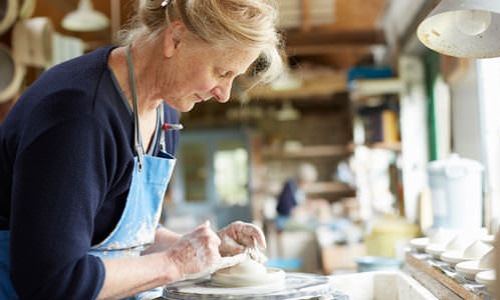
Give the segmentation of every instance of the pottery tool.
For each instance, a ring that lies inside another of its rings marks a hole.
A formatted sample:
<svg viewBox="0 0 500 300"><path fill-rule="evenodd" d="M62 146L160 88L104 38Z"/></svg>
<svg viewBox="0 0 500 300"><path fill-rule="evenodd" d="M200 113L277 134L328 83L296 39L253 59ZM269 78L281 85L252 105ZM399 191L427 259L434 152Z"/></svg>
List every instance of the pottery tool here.
<svg viewBox="0 0 500 300"><path fill-rule="evenodd" d="M183 125L181 124L175 124L165 123L162 125L162 129L166 131L171 130L179 130L183 129Z"/></svg>

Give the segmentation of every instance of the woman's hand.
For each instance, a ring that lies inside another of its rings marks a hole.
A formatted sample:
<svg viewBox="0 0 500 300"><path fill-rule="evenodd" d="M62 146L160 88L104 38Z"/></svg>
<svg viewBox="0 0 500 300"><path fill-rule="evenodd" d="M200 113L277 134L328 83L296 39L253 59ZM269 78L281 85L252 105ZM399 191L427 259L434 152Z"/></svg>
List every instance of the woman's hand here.
<svg viewBox="0 0 500 300"><path fill-rule="evenodd" d="M145 249L145 250L141 252L141 255L145 255L153 253L162 252L164 251L174 243L182 237L181 235L165 228L166 227L159 227L155 234L155 239L153 244Z"/></svg>
<svg viewBox="0 0 500 300"><path fill-rule="evenodd" d="M260 247L262 249L266 247L265 237L260 228L252 224L239 221L236 221L221 230L217 233L221 241L220 247L219 248L221 256L232 256L244 252L246 248Z"/></svg>
<svg viewBox="0 0 500 300"><path fill-rule="evenodd" d="M208 223L207 223L198 227L192 232L182 236L165 251L168 257L177 267L180 277L182 278L186 277L186 275L199 273L204 271L215 264L219 263L221 257L219 253L219 248L221 241L215 232L210 227Z"/></svg>

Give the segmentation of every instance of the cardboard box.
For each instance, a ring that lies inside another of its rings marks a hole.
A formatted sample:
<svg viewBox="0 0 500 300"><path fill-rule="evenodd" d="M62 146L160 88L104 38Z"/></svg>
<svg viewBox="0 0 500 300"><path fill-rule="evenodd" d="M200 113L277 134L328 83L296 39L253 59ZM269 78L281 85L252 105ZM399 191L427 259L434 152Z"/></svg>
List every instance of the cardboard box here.
<svg viewBox="0 0 500 300"><path fill-rule="evenodd" d="M366 246L362 243L357 244L349 245L333 245L329 247L322 248L321 251L322 268L325 275L329 275L335 272L342 271L356 271L357 267L356 260L359 257L366 255Z"/></svg>

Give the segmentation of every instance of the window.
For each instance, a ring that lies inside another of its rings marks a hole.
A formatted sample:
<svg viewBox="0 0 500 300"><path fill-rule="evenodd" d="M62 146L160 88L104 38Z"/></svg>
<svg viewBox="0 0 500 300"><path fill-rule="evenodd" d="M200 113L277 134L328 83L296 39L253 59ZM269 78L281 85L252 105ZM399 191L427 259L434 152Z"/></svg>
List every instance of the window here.
<svg viewBox="0 0 500 300"><path fill-rule="evenodd" d="M215 185L218 198L220 202L226 205L248 205L249 200L248 197L247 185L249 180L248 176L249 172L248 167L249 163L248 152L241 141L237 139L231 139L227 140L219 141L214 157L215 171Z"/></svg>
<svg viewBox="0 0 500 300"><path fill-rule="evenodd" d="M493 221L498 224L500 205L500 119L498 116L500 113L500 58L482 59L477 61L478 83L478 87L480 102L480 109L482 134L483 162L485 166L485 187L489 200L485 205L485 210L488 217L493 218ZM499 228L493 228L494 231Z"/></svg>

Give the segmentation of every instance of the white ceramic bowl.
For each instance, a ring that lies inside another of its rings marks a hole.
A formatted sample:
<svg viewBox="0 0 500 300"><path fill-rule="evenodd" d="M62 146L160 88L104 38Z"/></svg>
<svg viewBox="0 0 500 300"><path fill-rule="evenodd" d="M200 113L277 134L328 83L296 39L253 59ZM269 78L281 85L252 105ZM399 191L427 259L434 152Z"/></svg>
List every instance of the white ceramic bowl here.
<svg viewBox="0 0 500 300"><path fill-rule="evenodd" d="M464 250L463 255L464 258L472 260L481 258L484 255L489 252L492 248L492 246L484 243L480 240L476 240Z"/></svg>
<svg viewBox="0 0 500 300"><path fill-rule="evenodd" d="M424 251L426 247L429 243L430 239L427 237L422 237L418 238L415 238L410 240L409 243L410 248L414 249L416 251L420 252L424 252Z"/></svg>
<svg viewBox="0 0 500 300"><path fill-rule="evenodd" d="M432 255L434 258L439 259L441 254L447 250L446 248L446 244L429 244L429 245L425 247L425 252L428 254Z"/></svg>
<svg viewBox="0 0 500 300"><path fill-rule="evenodd" d="M440 259L441 260L450 264L451 267L455 267L456 264L465 261L469 260L463 257L463 252L461 251L456 250L452 250L450 251L445 251L445 252L441 254Z"/></svg>
<svg viewBox="0 0 500 300"><path fill-rule="evenodd" d="M481 240L482 242L493 246L493 245L495 241L495 235L486 235L485 237L481 238Z"/></svg>
<svg viewBox="0 0 500 300"><path fill-rule="evenodd" d="M435 244L433 243L440 244L445 244L447 243L456 236L457 232L456 230L445 228L439 228L435 230L429 235L429 244Z"/></svg>
<svg viewBox="0 0 500 300"><path fill-rule="evenodd" d="M478 260L484 255L492 249L492 246L488 245L484 243L479 240L477 240L470 244L464 251L458 250L454 250L446 251L440 255L440 259L448 263L453 267L457 264L464 261Z"/></svg>
<svg viewBox="0 0 500 300"><path fill-rule="evenodd" d="M486 270L488 271L483 271L476 274L475 279L476 282L483 284L488 292L493 293L495 289L496 281L496 271L494 270Z"/></svg>
<svg viewBox="0 0 500 300"><path fill-rule="evenodd" d="M473 243L475 239L473 236L461 234L457 234L451 241L446 244L446 249L447 251L451 250L455 250L464 251L467 247Z"/></svg>
<svg viewBox="0 0 500 300"><path fill-rule="evenodd" d="M464 261L456 264L455 269L457 272L464 275L466 279L474 281L475 279L476 274L480 272L490 270L490 268L485 268L480 266L480 261L478 260L471 260L469 261Z"/></svg>

